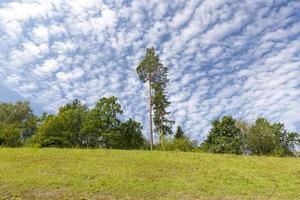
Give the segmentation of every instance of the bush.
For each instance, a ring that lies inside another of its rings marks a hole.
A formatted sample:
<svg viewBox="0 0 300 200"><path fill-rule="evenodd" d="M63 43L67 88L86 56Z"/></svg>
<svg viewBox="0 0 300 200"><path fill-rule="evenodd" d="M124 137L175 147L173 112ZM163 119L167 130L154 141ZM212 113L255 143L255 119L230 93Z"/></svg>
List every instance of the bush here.
<svg viewBox="0 0 300 200"><path fill-rule="evenodd" d="M39 135L38 134L34 134L34 135L26 139L23 144L26 148L27 147L40 148L41 146L41 139Z"/></svg>
<svg viewBox="0 0 300 200"><path fill-rule="evenodd" d="M70 147L71 145L69 141L63 138L57 137L49 137L45 139L44 139L41 144L41 147Z"/></svg>
<svg viewBox="0 0 300 200"><path fill-rule="evenodd" d="M157 148L158 150L169 151L183 151L185 152L192 151L196 150L197 146L197 142L193 141L190 141L188 137L185 136L181 138L174 138L176 139L171 138L165 139L165 140L164 144L158 145Z"/></svg>
<svg viewBox="0 0 300 200"><path fill-rule="evenodd" d="M21 135L22 129L19 128L17 124L8 124L10 125L5 125L7 126L0 127L0 145L5 146L13 147L17 147L21 145L21 141L20 137Z"/></svg>

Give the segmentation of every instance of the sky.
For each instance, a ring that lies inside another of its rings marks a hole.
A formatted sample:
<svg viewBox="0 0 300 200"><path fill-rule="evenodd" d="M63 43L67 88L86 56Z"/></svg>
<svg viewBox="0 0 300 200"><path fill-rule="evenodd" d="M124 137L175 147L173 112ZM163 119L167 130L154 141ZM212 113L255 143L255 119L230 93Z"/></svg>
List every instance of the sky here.
<svg viewBox="0 0 300 200"><path fill-rule="evenodd" d="M176 125L182 125L184 130L193 139L203 139L209 131L211 121L226 115L231 115L236 118L252 122L258 117L265 117L273 122L282 121L290 131L300 131L300 0L166 0L135 0L131 1L121 0L20 0L16 1L0 0L0 101L13 102L20 99L25 99L31 102L36 113L47 112L56 112L57 108L77 97L91 107L101 97L114 95L118 97L126 116L142 122L146 133L147 123L147 86L141 82L136 74L136 67L143 57L147 47L154 47L162 62L169 70L168 96L171 103L169 110L171 114L170 118L176 121Z"/></svg>

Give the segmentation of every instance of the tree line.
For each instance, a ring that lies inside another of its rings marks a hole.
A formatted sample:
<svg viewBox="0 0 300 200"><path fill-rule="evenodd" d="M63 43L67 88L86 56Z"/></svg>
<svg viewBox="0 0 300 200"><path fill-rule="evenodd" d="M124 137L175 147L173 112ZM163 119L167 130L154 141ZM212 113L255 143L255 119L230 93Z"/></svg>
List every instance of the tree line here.
<svg viewBox="0 0 300 200"><path fill-rule="evenodd" d="M14 104L8 103L0 102L0 145L8 147L33 146L40 147L90 148L138 149L150 149L150 142L143 136L141 123L131 119L120 121L123 111L115 96L110 97L104 97L98 100L93 108L89 108L83 103L76 99L59 108L57 114L50 114L44 113L40 116L34 115L28 101L19 101ZM159 139L153 148L161 150L201 151L215 153L244 154L251 155L262 155L293 156L296 151L296 146L300 144L300 137L298 133L287 131L283 123L271 123L267 119L259 117L252 123L235 119L231 116L225 116L219 119L212 121L212 126L205 140L200 143L197 141L191 141L180 125L175 132L170 131L168 136L163 141Z"/></svg>
<svg viewBox="0 0 300 200"><path fill-rule="evenodd" d="M49 147L53 146L58 147L67 147L78 148L76 147L93 148L98 147L105 148L128 149L133 149L143 147L146 143L145 139L142 134L142 127L140 123L131 119L121 122L120 117L123 111L116 97L104 97L97 101L94 107L90 109L78 100L77 99L59 108L58 115L50 115L44 114L39 122L37 129L37 134L33 135L29 143L37 144L43 147Z"/></svg>
<svg viewBox="0 0 300 200"><path fill-rule="evenodd" d="M254 123L250 123L236 119L231 116L224 116L223 118L212 121L212 127L208 134L207 138L202 142L190 140L180 125L173 134L173 130L174 120L169 119L170 112L167 111L170 104L167 97L167 85L169 81L167 77L168 68L163 65L153 48L148 48L144 57L137 67L137 74L141 81L148 84L149 130L149 141L142 135L142 124L132 119L122 120L123 111L116 97L104 97L98 100L93 107L89 108L78 99L74 100L59 108L57 114L49 114L45 113L41 116L35 116L32 111L29 102L25 101L21 102L11 103L0 102L0 145L14 147L22 146L55 147L86 148L142 149L174 150L189 151L202 151L216 153L250 154L253 155L268 155L289 156L294 155L296 146L300 143L299 134L295 132L288 132L282 123L270 123L266 118L258 118ZM153 131L158 137L158 141L154 144L153 135Z"/></svg>
<svg viewBox="0 0 300 200"><path fill-rule="evenodd" d="M94 107L89 108L79 100L76 99L59 108L57 114L50 114L44 113L40 116L34 115L28 101L19 101L14 104L8 103L0 102L0 145L8 147L33 146L42 147L55 147L78 148L102 148L125 149L148 149L150 145L142 133L142 127L141 123L131 119L121 121L123 111L115 96L101 98L97 101ZM180 127L174 137L180 139L182 138L187 139ZM160 144L156 144L156 148L160 148Z"/></svg>
<svg viewBox="0 0 300 200"><path fill-rule="evenodd" d="M232 116L224 116L223 118L212 121L212 127L207 137L201 145L203 151L215 153L231 153L235 154L258 155L290 156L293 156L296 152L296 148L300 143L300 137L298 133L287 131L283 123L270 123L267 119L260 117L257 118L254 123L251 123L233 118Z"/></svg>

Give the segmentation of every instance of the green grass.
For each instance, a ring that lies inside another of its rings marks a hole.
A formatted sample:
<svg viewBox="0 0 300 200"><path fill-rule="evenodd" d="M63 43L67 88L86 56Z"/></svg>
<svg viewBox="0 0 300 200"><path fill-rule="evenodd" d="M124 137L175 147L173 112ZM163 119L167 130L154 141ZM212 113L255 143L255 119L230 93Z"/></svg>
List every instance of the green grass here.
<svg viewBox="0 0 300 200"><path fill-rule="evenodd" d="M127 199L259 199L298 199L300 195L300 159L292 158L258 157L227 155L219 155L200 153L160 152L138 151L106 150L52 149L40 149L20 148L16 149L0 148L0 199Z"/></svg>

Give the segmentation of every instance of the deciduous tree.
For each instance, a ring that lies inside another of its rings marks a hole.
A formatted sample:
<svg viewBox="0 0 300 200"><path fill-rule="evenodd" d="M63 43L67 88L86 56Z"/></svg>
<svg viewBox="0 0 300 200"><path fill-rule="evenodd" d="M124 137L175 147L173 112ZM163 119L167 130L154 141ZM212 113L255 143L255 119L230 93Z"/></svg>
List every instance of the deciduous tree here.
<svg viewBox="0 0 300 200"><path fill-rule="evenodd" d="M236 124L235 119L231 116L225 116L221 119L215 120L212 123L212 127L207 137L202 146L205 150L209 152L220 153L231 153L240 154L242 153L241 146L241 131L234 125Z"/></svg>
<svg viewBox="0 0 300 200"><path fill-rule="evenodd" d="M15 104L11 103L6 103L0 102L0 145L9 146L19 146L22 142L35 133L37 124L36 123L36 118L33 113L31 108L29 102L25 101L17 101Z"/></svg>

